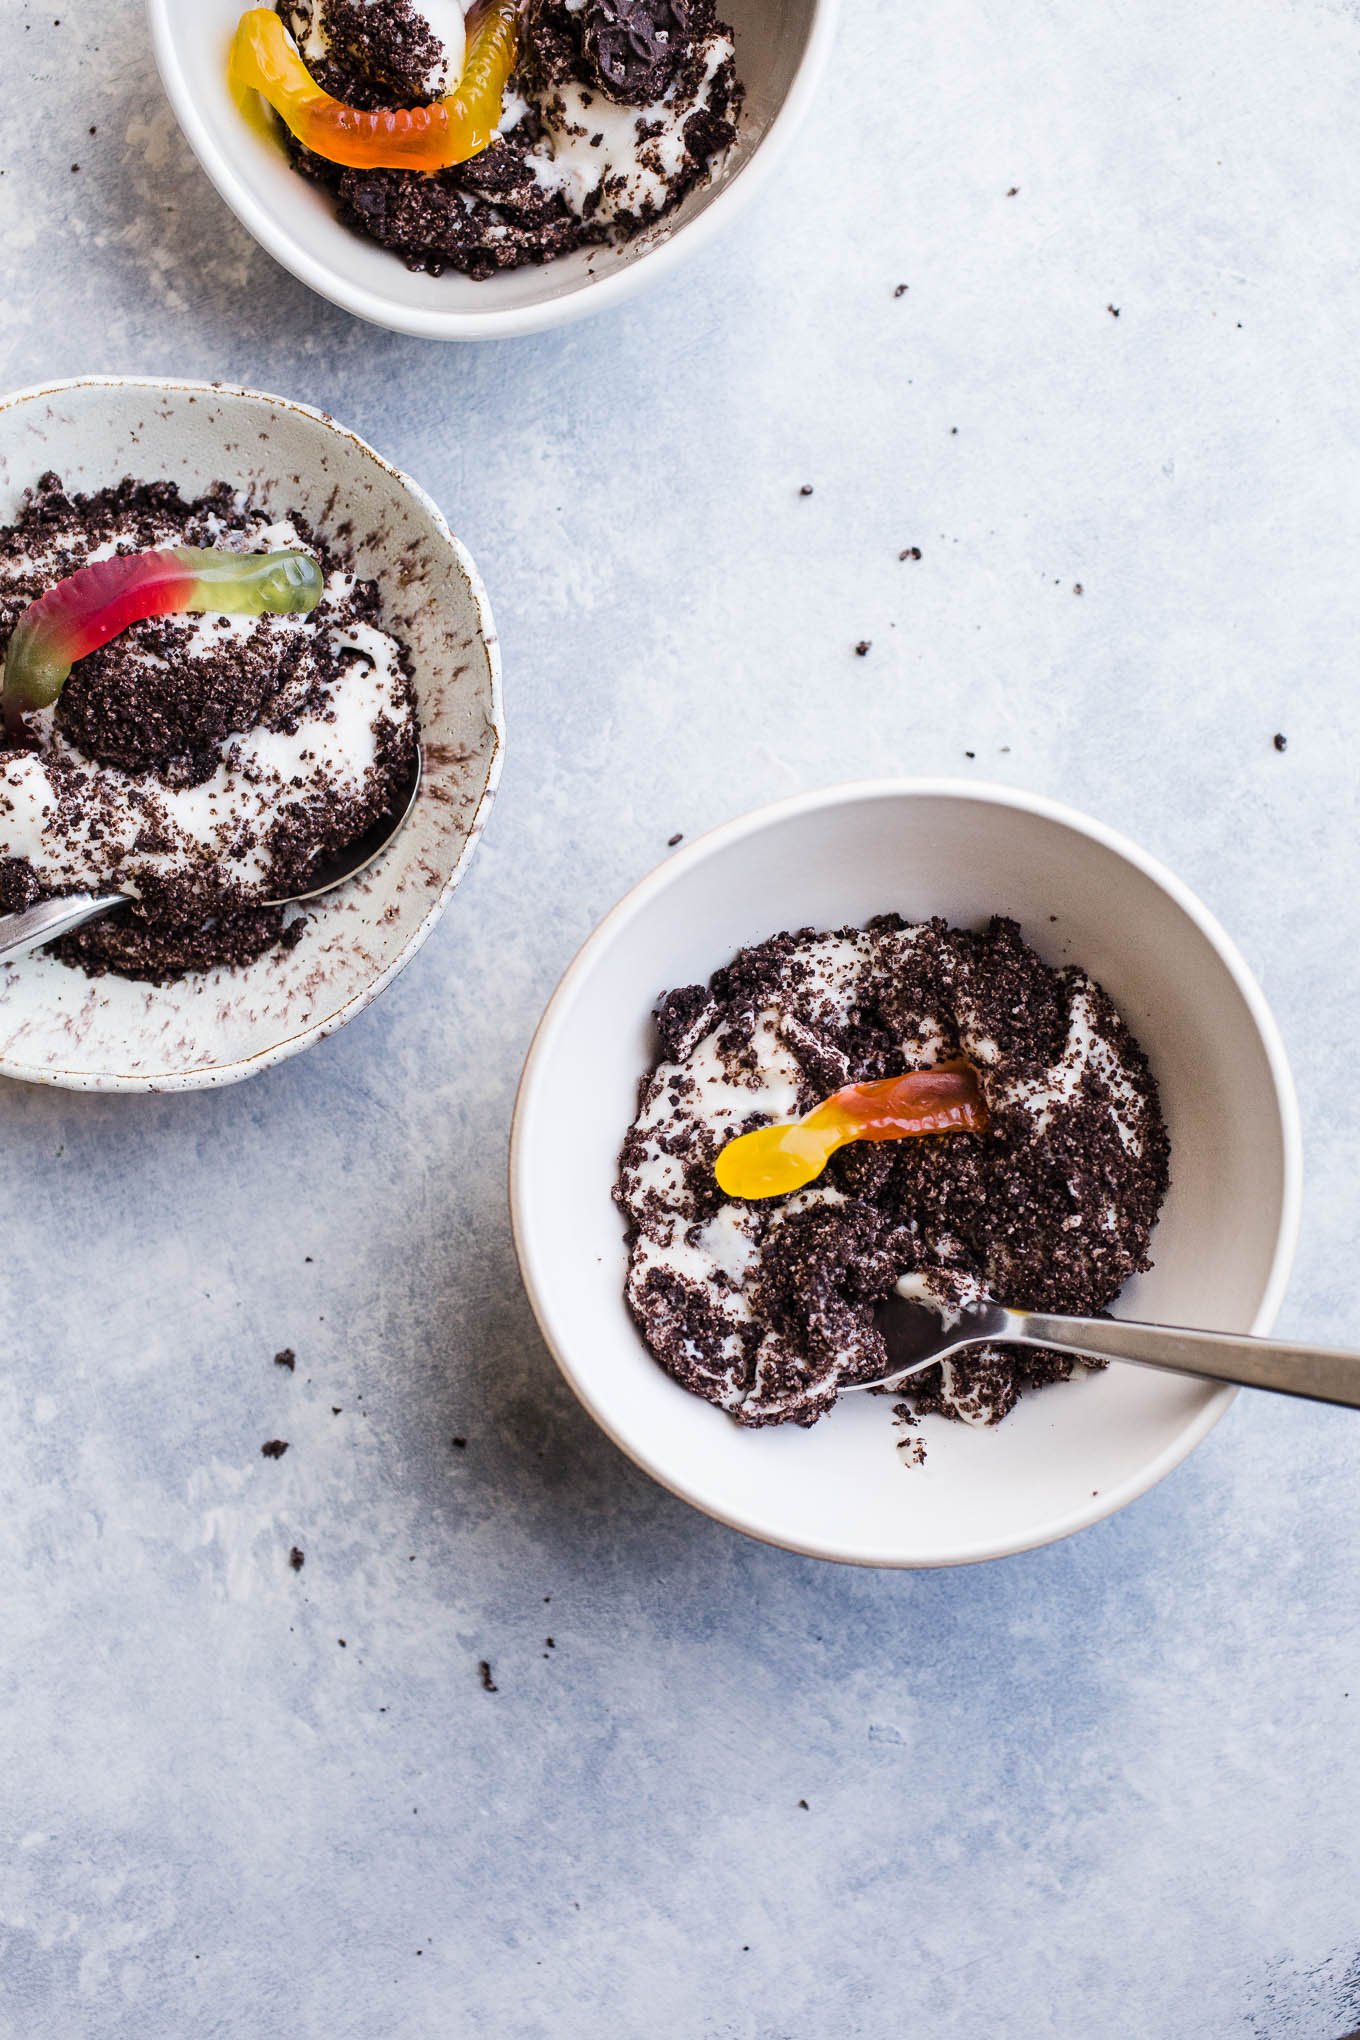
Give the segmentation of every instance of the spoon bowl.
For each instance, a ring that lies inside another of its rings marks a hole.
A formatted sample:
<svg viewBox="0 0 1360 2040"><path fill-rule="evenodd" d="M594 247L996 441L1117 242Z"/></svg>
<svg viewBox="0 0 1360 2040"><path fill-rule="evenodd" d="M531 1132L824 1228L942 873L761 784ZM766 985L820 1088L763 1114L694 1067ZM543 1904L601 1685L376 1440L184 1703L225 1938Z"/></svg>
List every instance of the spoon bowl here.
<svg viewBox="0 0 1360 2040"><path fill-rule="evenodd" d="M320 860L311 874L312 881L307 890L289 894L286 898L269 900L265 904L272 907L300 904L317 898L355 877L375 862L395 840L410 818L420 791L424 767L422 746L417 745L411 767L387 815L380 818L352 844Z"/></svg>

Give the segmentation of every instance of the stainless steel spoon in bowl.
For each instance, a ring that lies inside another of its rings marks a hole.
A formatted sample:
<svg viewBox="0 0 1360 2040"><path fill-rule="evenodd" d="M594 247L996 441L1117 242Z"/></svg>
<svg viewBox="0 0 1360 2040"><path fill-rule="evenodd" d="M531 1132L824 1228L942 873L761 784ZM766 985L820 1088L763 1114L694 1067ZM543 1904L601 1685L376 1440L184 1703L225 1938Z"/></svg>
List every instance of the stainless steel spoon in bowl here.
<svg viewBox="0 0 1360 2040"><path fill-rule="evenodd" d="M1088 1357L1129 1362L1156 1369L1360 1409L1360 1353L1279 1342L1274 1340L1123 1320L1073 1317L1013 1310L985 1296L971 1303L950 1303L946 1312L916 1298L893 1293L876 1307L876 1320L888 1350L890 1369L875 1380L843 1385L846 1389L895 1385L939 1361L979 1346L1006 1343L1057 1349Z"/></svg>
<svg viewBox="0 0 1360 2040"><path fill-rule="evenodd" d="M317 898L360 874L380 857L405 827L417 800L423 773L423 753L418 745L411 770L398 792L392 809L351 845L318 863L308 877L307 889L284 897L260 902L262 906L277 907L303 903ZM131 903L129 893L117 891L103 894L80 892L48 899L18 913L0 916L0 962L10 961L28 951L54 941Z"/></svg>

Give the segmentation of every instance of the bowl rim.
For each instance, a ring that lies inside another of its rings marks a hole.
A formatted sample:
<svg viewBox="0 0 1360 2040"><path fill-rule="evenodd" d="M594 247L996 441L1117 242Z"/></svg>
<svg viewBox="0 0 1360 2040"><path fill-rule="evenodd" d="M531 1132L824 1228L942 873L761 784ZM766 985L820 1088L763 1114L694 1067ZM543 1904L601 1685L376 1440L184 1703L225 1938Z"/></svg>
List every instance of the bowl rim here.
<svg viewBox="0 0 1360 2040"><path fill-rule="evenodd" d="M104 375L98 374L47 381L0 394L0 417L22 404L84 390L135 390L220 399L245 399L299 415L347 441L413 497L452 552L468 582L480 638L487 654L490 695L488 722L493 744L486 783L475 807L463 846L447 877L399 954L373 979L334 1012L245 1059L189 1071L91 1073L40 1067L0 1055L0 1077L79 1091L161 1093L221 1087L238 1082L286 1060L328 1037L374 1002L423 945L463 877L488 820L500 780L506 741L499 640L487 591L474 560L428 492L406 472L384 458L366 440L322 409L248 386L173 377Z"/></svg>
<svg viewBox="0 0 1360 2040"><path fill-rule="evenodd" d="M201 115L179 59L171 25L172 0L147 0L153 50L163 88L191 149L222 200L266 251L296 278L331 303L378 326L419 338L463 342L510 338L547 331L603 311L664 278L687 255L724 228L740 206L755 196L781 161L816 94L835 37L841 0L813 0L808 39L787 93L762 137L735 176L720 185L703 211L672 226L621 268L590 280L566 296L545 298L529 305L481 311L424 310L391 302L375 289L343 277L275 218L248 190Z"/></svg>
<svg viewBox="0 0 1360 2040"><path fill-rule="evenodd" d="M527 1210L529 1133L545 1086L548 1059L580 984L622 930L651 906L677 876L749 837L794 817L844 805L879 800L959 798L1028 813L1065 826L1118 855L1160 887L1187 915L1224 965L1247 1006L1270 1071L1282 1146L1280 1219L1266 1283L1250 1329L1254 1335L1268 1334L1275 1320L1291 1273L1300 1227L1303 1165L1301 1127L1295 1087L1282 1036L1262 990L1237 946L1210 910L1169 868L1123 833L1057 799L997 782L931 776L842 782L769 803L714 827L643 876L596 925L564 972L531 1040L514 1106L509 1153L509 1198L512 1233L524 1287L543 1339L578 1400L615 1445L662 1486L706 1515L743 1534L802 1556L875 1568L931 1569L1006 1557L1054 1543L1121 1511L1172 1472L1214 1428L1238 1393L1230 1384L1212 1390L1200 1412L1138 1473L1026 1535L960 1546L946 1558L921 1559L890 1552L801 1540L749 1513L716 1507L659 1466L646 1448L626 1441L555 1333L551 1273L534 1241Z"/></svg>

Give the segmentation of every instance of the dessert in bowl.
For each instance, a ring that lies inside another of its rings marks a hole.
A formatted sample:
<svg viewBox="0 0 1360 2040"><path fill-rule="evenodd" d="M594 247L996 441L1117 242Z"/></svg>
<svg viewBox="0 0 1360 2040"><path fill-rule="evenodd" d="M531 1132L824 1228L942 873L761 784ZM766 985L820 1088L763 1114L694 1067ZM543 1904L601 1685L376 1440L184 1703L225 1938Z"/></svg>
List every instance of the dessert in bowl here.
<svg viewBox="0 0 1360 2040"><path fill-rule="evenodd" d="M242 16L233 50L233 77L240 97L255 91L282 117L295 167L332 194L340 219L356 234L434 276L453 268L478 281L527 263L548 264L585 247L622 246L664 218L704 181L736 139L741 100L732 35L711 0L480 0L465 20L460 0L280 0ZM467 111L478 88L487 101L479 119ZM416 131L391 127L409 109Z"/></svg>
<svg viewBox="0 0 1360 2040"><path fill-rule="evenodd" d="M1292 1089L1276 1031L1259 992L1225 934L1182 885L1132 844L1054 802L955 782L891 782L830 790L742 819L682 852L640 885L591 937L551 1003L525 1069L512 1142L512 1203L521 1267L543 1332L574 1389L618 1444L671 1489L726 1523L798 1550L871 1564L927 1565L995 1556L1063 1536L1123 1506L1177 1464L1227 1407L1232 1391L1124 1367L1018 1375L1010 1355L919 1388L906 1432L880 1397L834 1395L871 1355L854 1347L884 1262L960 1278L1049 1280L1130 1316L1230 1330L1267 1330L1287 1277L1297 1219L1300 1144ZM781 1255L761 1208L711 1191L704 1209L683 1209L710 1157L748 1124L797 1115L845 1078L888 1066L885 1044L865 1054L823 1004L786 994L798 961L817 961L824 986L858 978L849 1003L869 1040L898 987L896 1052L928 1013L943 1029L922 1060L961 1048L982 1070L996 1110L997 1164L966 1161L975 1130L841 1149L806 1209L796 1250ZM778 1050L759 1034L772 990L794 1024ZM723 1325L715 1267L758 1322ZM648 1349L645 1241L663 1273ZM759 1349L770 1328L785 1334L785 1362L759 1367ZM665 1323L666 1277L680 1274L677 1316ZM641 1178L670 1146L671 1182ZM704 1111L686 1083L714 1078ZM1089 1224L1096 1251L1074 1244Z"/></svg>
<svg viewBox="0 0 1360 2040"><path fill-rule="evenodd" d="M947 1312L965 1297L990 1292L1041 1309L1088 1316L1110 1305L1131 1276L1150 1267L1149 1241L1169 1180L1166 1130L1148 1061L1106 993L1078 966L1048 967L1007 920L973 931L885 915L860 928L787 931L745 949L707 982L667 993L655 1013L662 1054L643 1082L638 1114L623 1145L616 1196L628 1226L627 1304L654 1355L678 1382L752 1428L819 1421L846 1387L883 1377L889 1361L874 1309L895 1289ZM973 1424L1001 1422L1024 1391L1070 1377L1077 1361L1017 1346L937 1365L905 1386L897 1413L906 1426L924 1411ZM831 1107L837 1113L837 1147L805 1142ZM898 1441L921 1464L923 1439Z"/></svg>
<svg viewBox="0 0 1360 2040"><path fill-rule="evenodd" d="M415 952L444 908L476 842L498 779L502 739L496 635L475 568L423 491L329 418L281 399L211 386L102 379L23 392L0 403L0 631L7 730L0 756L0 903L11 909L76 890L118 888L130 905L51 949L0 967L0 1074L93 1089L160 1089L233 1082L313 1043L364 1008ZM316 863L362 838L408 780L417 741L426 760L421 792L404 831L368 871L299 910L265 905L304 890Z"/></svg>
<svg viewBox="0 0 1360 2040"><path fill-rule="evenodd" d="M63 962L163 983L193 969L246 965L275 945L300 939L307 917L268 903L306 893L322 859L344 852L396 810L413 773L420 729L409 656L401 639L382 627L380 586L356 573L344 547L321 540L299 512L266 510L224 481L191 502L172 483L125 478L117 487L71 495L50 471L26 492L14 523L0 527L0 694L7 726L0 740L0 906L13 910L82 890L126 896L127 908L85 926L55 946Z"/></svg>
<svg viewBox="0 0 1360 2040"><path fill-rule="evenodd" d="M809 103L831 44L835 0L795 0L775 11L755 0L480 0L465 13L455 0L293 0L244 12L240 0L150 0L158 65L182 128L219 191L257 238L307 284L360 315L403 331L456 340L539 330L624 298L703 242L775 166ZM335 142L368 119L389 139L402 116L397 156ZM239 57L243 19L253 40L249 62Z"/></svg>

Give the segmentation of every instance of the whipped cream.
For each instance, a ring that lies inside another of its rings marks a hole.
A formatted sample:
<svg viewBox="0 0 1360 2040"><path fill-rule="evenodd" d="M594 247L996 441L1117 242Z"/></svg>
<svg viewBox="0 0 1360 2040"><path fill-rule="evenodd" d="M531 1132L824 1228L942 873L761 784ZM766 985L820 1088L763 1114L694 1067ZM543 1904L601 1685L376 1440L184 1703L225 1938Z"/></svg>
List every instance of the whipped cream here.
<svg viewBox="0 0 1360 2040"><path fill-rule="evenodd" d="M537 105L545 137L527 156L527 166L542 191L559 195L574 213L607 224L623 214L644 220L663 211L686 157L685 126L709 106L715 77L735 52L731 36L717 30L704 41L704 68L695 89L684 93L675 88L663 98L646 106L622 105L572 80L555 86ZM511 133L528 111L524 100L508 103L500 132Z"/></svg>

